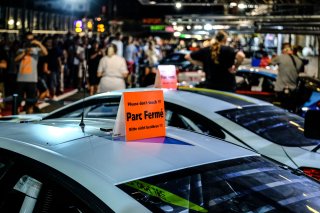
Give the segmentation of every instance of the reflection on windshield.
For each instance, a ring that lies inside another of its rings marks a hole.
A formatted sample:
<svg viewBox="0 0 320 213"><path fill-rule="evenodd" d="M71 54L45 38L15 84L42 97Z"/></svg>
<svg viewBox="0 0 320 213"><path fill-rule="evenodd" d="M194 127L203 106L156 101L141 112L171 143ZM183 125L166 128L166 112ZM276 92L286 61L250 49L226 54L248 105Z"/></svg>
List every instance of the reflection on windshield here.
<svg viewBox="0 0 320 213"><path fill-rule="evenodd" d="M318 140L309 139L304 136L304 119L301 117L288 112L280 108L273 106L256 106L252 107L247 107L228 110L217 112L227 118L240 125L265 138L271 141L280 145L287 146L305 146L316 145L320 143L320 141Z"/></svg>
<svg viewBox="0 0 320 213"><path fill-rule="evenodd" d="M310 212L312 208L316 212L320 212L320 185L312 180L303 176L294 175L291 170L284 169L259 157L248 157L244 158L226 161L170 173L133 181L120 185L119 187L152 211L157 212L249 212L286 212L290 211L297 212Z"/></svg>

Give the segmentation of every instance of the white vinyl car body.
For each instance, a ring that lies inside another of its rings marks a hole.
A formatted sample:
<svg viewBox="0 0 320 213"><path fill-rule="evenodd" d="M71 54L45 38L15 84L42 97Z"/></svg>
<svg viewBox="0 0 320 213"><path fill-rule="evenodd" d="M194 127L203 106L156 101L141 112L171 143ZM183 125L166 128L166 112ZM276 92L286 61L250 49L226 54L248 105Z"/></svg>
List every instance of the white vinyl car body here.
<svg viewBox="0 0 320 213"><path fill-rule="evenodd" d="M128 142L118 138L112 138L108 129L112 129L115 121L106 119L85 119L85 127L81 128L79 119L54 119L33 123L1 123L0 142L0 169L1 175L0 212L38 212L42 210L53 212L149 212L157 211L186 212L193 210L197 212L227 212L232 211L243 212L259 209L281 211L289 211L310 212L309 208L320 211L320 185L315 181L295 171L263 159L260 155L251 151L218 139L175 128L168 127L166 137L154 139L146 139ZM180 192L188 190L187 196ZM286 193L289 189L295 193Z"/></svg>
<svg viewBox="0 0 320 213"><path fill-rule="evenodd" d="M237 94L218 91L202 89L192 89L184 88L185 91L179 90L168 90L164 92L166 106L166 117L167 125L187 129L221 138L241 146L255 150L261 154L291 167L301 169L308 173L309 169L316 169L314 177L320 178L320 158L319 147L320 141L305 138L303 134L303 125L304 119L298 116L281 109L267 102ZM115 118L122 91L115 91L113 92L99 94L86 98L84 102L80 101L70 104L55 111L44 117L44 119L51 118L68 117L79 117L84 110L85 117L94 118ZM231 113L230 116L235 116L242 111L246 111L247 115L251 120L244 125L241 120L238 122L228 116L228 109ZM266 111L270 114L263 115L268 117L273 122L279 122L280 129L275 125L268 124L268 120L264 121L260 114ZM251 129L245 126L251 122L258 129ZM147 89L130 89L125 91L142 91ZM265 131L265 133L260 134L259 131ZM272 134L268 134L270 129Z"/></svg>

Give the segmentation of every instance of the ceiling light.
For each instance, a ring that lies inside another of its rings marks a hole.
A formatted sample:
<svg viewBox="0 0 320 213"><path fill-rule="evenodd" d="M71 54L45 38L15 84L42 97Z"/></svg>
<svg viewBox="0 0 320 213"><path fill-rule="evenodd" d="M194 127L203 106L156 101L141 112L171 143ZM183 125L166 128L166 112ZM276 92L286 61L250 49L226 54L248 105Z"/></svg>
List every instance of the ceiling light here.
<svg viewBox="0 0 320 213"><path fill-rule="evenodd" d="M177 25L177 22L172 22L173 27L174 26Z"/></svg>
<svg viewBox="0 0 320 213"><path fill-rule="evenodd" d="M233 2L231 2L229 6L232 8L232 7L236 7L237 5L237 3Z"/></svg>
<svg viewBox="0 0 320 213"><path fill-rule="evenodd" d="M150 1L149 4L154 5L156 4L156 1Z"/></svg>
<svg viewBox="0 0 320 213"><path fill-rule="evenodd" d="M239 5L238 3L238 8L240 9L244 9L248 6L242 3L240 3Z"/></svg>
<svg viewBox="0 0 320 213"><path fill-rule="evenodd" d="M8 25L14 25L14 19L9 19L8 21Z"/></svg>
<svg viewBox="0 0 320 213"><path fill-rule="evenodd" d="M202 29L202 25L195 25L194 28L196 30L201 30Z"/></svg>
<svg viewBox="0 0 320 213"><path fill-rule="evenodd" d="M208 24L204 25L204 30L210 31L211 29L212 31L212 25L211 24Z"/></svg>
<svg viewBox="0 0 320 213"><path fill-rule="evenodd" d="M182 34L179 32L174 32L174 36L177 37L178 37Z"/></svg>
<svg viewBox="0 0 320 213"><path fill-rule="evenodd" d="M184 29L185 28L181 25L177 26L177 29L176 30L180 32L182 32Z"/></svg>
<svg viewBox="0 0 320 213"><path fill-rule="evenodd" d="M179 9L182 7L182 3L180 2L176 2L175 5L176 8Z"/></svg>
<svg viewBox="0 0 320 213"><path fill-rule="evenodd" d="M190 27L192 26L188 25L187 24L186 29L190 30L192 28Z"/></svg>

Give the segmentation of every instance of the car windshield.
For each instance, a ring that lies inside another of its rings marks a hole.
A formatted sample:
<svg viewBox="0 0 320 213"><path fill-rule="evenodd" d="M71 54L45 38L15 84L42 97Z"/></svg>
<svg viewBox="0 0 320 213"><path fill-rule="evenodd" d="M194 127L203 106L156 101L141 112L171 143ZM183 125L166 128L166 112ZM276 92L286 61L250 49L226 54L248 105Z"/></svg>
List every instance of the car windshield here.
<svg viewBox="0 0 320 213"><path fill-rule="evenodd" d="M316 182L302 175L297 175L293 171L272 163L260 157L245 157L247 158L235 159L196 167L133 181L119 185L120 188L149 209L154 212L287 212L291 211L296 212L317 212L320 208L320 185Z"/></svg>
<svg viewBox="0 0 320 213"><path fill-rule="evenodd" d="M320 144L320 140L309 139L304 136L304 120L302 117L298 116L280 108L273 106L255 106L253 107L241 107L234 109L222 111L218 112L219 114L246 128L268 140L280 145L287 146L308 146Z"/></svg>

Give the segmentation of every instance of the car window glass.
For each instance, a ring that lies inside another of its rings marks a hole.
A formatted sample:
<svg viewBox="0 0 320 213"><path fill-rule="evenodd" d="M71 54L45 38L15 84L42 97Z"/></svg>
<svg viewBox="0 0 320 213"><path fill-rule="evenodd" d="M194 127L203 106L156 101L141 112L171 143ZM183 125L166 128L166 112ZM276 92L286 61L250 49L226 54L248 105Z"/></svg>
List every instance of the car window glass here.
<svg viewBox="0 0 320 213"><path fill-rule="evenodd" d="M19 155L0 150L0 212L64 212L68 213L91 212L99 211L102 212L108 211L109 208L98 199L94 197L91 193L84 190L82 186L58 172L35 161Z"/></svg>
<svg viewBox="0 0 320 213"><path fill-rule="evenodd" d="M237 108L218 112L218 113L236 123L250 130L260 136L277 144L287 146L308 146L320 144L320 140L309 139L304 136L304 119L283 109L273 106L254 106L250 107Z"/></svg>
<svg viewBox="0 0 320 213"><path fill-rule="evenodd" d="M60 117L65 118L76 118L81 117L83 111L87 111L84 109L78 109L76 110L71 112Z"/></svg>
<svg viewBox="0 0 320 213"><path fill-rule="evenodd" d="M310 212L310 207L316 209L320 209L320 185L316 182L302 175L295 174L290 170L281 167L265 160L260 157L245 157L247 158L236 159L182 170L134 181L125 183L118 186L128 194L154 212L262 212Z"/></svg>
<svg viewBox="0 0 320 213"><path fill-rule="evenodd" d="M203 116L197 113L179 106L170 103L166 103L166 125L168 126L172 126L197 132L209 135L223 139L225 139L225 135L221 128L219 126Z"/></svg>
<svg viewBox="0 0 320 213"><path fill-rule="evenodd" d="M119 105L120 104L98 104L96 105L91 107L88 111L88 112L85 117L92 118L116 118Z"/></svg>

